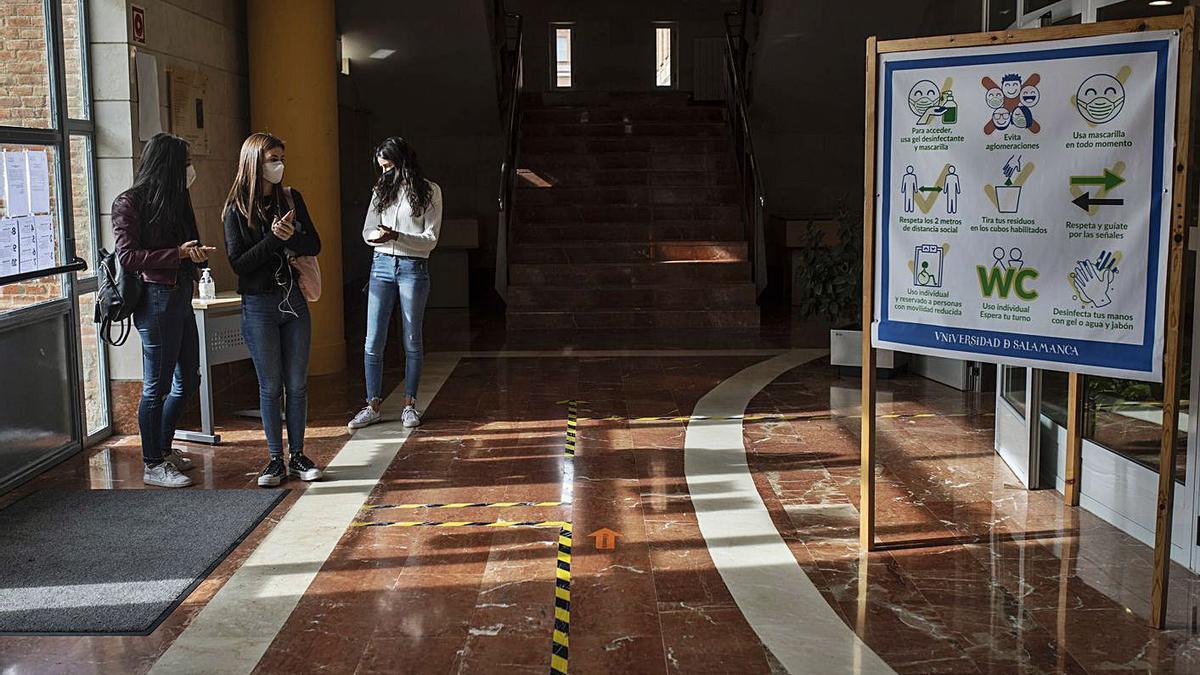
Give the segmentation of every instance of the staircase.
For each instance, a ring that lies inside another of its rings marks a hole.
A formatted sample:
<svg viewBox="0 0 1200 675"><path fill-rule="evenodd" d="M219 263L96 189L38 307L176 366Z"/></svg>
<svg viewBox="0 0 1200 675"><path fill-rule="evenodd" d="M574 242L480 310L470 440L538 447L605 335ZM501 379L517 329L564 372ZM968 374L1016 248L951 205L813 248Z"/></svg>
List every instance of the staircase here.
<svg viewBox="0 0 1200 675"><path fill-rule="evenodd" d="M737 175L722 107L690 106L683 94L607 95L600 104L567 107L525 104L509 271L507 325L509 330L704 328L742 328L759 326L759 312L750 268Z"/></svg>

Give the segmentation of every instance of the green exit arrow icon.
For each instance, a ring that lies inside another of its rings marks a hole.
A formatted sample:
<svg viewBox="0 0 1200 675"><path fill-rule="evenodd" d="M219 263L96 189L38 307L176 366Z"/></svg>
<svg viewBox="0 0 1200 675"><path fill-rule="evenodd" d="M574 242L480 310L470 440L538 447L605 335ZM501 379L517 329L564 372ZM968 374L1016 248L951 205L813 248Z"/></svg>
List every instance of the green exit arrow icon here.
<svg viewBox="0 0 1200 675"><path fill-rule="evenodd" d="M940 187L933 187L923 186L919 188L919 191L924 192L941 192L942 188Z"/></svg>
<svg viewBox="0 0 1200 675"><path fill-rule="evenodd" d="M1110 191L1114 188L1125 182L1125 179L1106 168L1101 176L1072 176L1069 183L1074 186L1102 186L1105 191Z"/></svg>

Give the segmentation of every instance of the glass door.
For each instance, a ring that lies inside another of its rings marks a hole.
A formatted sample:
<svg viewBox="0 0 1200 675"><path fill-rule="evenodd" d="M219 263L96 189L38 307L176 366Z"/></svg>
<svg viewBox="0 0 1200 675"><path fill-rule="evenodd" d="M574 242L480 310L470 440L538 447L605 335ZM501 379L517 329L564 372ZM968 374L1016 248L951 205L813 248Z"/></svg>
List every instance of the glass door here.
<svg viewBox="0 0 1200 675"><path fill-rule="evenodd" d="M111 429L103 352L95 342L88 306L96 288L94 274L97 225L93 181L91 104L88 94L85 22L82 0L0 0L0 56L0 138L0 160L9 186L0 205L0 225L8 254L0 260L0 367L4 382L19 385L0 387L0 491L5 490L107 433ZM70 270L78 255L90 268L78 277Z"/></svg>
<svg viewBox="0 0 1200 675"><path fill-rule="evenodd" d="M995 449L1025 488L1032 489L1039 487L1040 445L1040 416L1028 412L1041 410L1041 372L1037 369L1000 365L998 369L995 438Z"/></svg>

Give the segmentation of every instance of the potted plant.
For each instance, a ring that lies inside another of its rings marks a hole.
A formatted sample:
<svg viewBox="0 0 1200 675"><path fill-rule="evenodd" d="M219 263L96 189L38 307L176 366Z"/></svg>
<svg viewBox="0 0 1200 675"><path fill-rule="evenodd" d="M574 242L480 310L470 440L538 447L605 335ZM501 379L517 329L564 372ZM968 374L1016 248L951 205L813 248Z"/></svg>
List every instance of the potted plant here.
<svg viewBox="0 0 1200 675"><path fill-rule="evenodd" d="M830 331L831 364L842 368L846 375L861 369L862 321L862 216L842 205L837 215L837 240L829 244L825 232L810 225L803 239L804 245L793 252L794 287L798 289L798 296L793 302L799 317L824 320L833 327ZM877 351L877 365L883 376L890 376L901 363L905 355L882 349Z"/></svg>

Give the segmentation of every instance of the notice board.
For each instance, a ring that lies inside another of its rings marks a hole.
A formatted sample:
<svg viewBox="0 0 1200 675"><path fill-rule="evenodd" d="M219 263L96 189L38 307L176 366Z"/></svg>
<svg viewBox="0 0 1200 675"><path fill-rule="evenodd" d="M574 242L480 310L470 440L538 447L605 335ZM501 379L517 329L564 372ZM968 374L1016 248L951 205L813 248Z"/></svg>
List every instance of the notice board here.
<svg viewBox="0 0 1200 675"><path fill-rule="evenodd" d="M1154 381L1162 381L1166 271L1171 212L1178 62L1178 31L1164 30L1019 44L893 52L879 55L875 171L875 273L872 334L873 346L918 353Z"/></svg>

